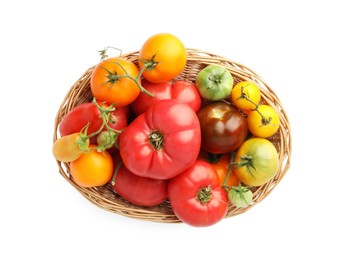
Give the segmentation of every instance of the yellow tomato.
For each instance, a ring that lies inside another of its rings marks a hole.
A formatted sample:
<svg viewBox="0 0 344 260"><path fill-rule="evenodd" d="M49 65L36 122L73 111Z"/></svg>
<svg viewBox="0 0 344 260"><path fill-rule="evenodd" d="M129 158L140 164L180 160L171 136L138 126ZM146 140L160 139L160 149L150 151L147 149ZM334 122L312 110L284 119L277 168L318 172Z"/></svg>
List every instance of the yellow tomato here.
<svg viewBox="0 0 344 260"><path fill-rule="evenodd" d="M252 111L248 114L247 120L248 124L248 128L251 133L252 134L257 137L267 138L273 135L278 131L280 123L279 117L275 109L272 107L268 105L259 105L258 110Z"/></svg>
<svg viewBox="0 0 344 260"><path fill-rule="evenodd" d="M255 83L247 81L243 81L238 83L237 83L232 90L231 95L231 100L232 102L238 109L243 110L250 110L255 109L257 104L259 104L261 97L260 89L258 87ZM248 99L244 98L247 97ZM248 101L251 100L252 102Z"/></svg>

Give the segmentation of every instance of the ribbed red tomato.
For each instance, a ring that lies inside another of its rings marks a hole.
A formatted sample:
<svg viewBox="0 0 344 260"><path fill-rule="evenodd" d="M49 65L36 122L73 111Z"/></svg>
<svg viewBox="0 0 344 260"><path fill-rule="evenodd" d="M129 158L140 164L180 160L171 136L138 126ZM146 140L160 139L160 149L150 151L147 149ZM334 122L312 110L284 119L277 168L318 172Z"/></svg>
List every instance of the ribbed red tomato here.
<svg viewBox="0 0 344 260"><path fill-rule="evenodd" d="M132 172L140 176L158 179L169 179L179 174L195 162L199 154L201 141L201 132L198 117L191 107L176 100L169 99L167 100L162 100L151 106L142 114L135 119L121 134L119 142L119 150L125 166Z"/></svg>

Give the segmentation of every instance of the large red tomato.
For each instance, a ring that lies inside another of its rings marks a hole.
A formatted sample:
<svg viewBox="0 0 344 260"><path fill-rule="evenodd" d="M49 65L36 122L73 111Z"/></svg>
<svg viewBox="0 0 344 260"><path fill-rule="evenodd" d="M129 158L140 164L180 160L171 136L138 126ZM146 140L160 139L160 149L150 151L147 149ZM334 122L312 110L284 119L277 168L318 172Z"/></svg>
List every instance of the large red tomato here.
<svg viewBox="0 0 344 260"><path fill-rule="evenodd" d="M173 211L180 220L187 224L194 226L209 226L218 222L224 218L228 211L228 199L226 191L221 186L218 175L213 167L205 161L197 160L194 164L179 175L170 180L168 186L168 195Z"/></svg>
<svg viewBox="0 0 344 260"><path fill-rule="evenodd" d="M179 174L194 163L198 156L200 150L201 138L200 125L196 113L187 105L175 100L170 99L168 100L162 100L148 108L146 112L137 117L121 134L119 142L119 148L121 156L126 167L132 172L140 176L158 179L169 179Z"/></svg>

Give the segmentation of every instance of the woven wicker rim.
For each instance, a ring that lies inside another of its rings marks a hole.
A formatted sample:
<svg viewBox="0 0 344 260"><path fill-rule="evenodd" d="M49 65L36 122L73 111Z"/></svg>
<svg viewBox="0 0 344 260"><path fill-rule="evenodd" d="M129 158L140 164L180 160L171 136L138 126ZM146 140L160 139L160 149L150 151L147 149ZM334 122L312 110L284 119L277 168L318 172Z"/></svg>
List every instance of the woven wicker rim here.
<svg viewBox="0 0 344 260"><path fill-rule="evenodd" d="M281 124L278 132L269 139L275 146L278 152L280 164L276 176L267 183L253 190L253 202L248 208L238 208L230 206L226 218L241 214L250 209L267 197L285 175L290 166L290 161L292 146L291 132L287 115L274 91L270 88L266 82L253 71L243 65L220 56L199 50L193 49L187 49L187 63L185 69L176 79L182 79L194 82L196 76L199 71L210 64L218 64L227 68L233 76L235 84L245 80L256 82L261 90L262 98L262 103L269 104L277 110L279 115ZM69 164L57 161L60 174L76 189L86 198L91 202L101 208L121 215L133 218L150 221L168 223L179 223L181 222L174 214L168 201L163 202L161 205L153 207L142 207L131 204L112 191L109 185L93 188L87 188L81 187L74 182L69 172ZM75 82L66 95L56 115L53 138L53 142L59 137L58 130L59 124L62 118L73 108L78 105L92 100L92 95L90 89L90 77L95 66L92 66ZM138 50L121 56L137 65L138 59Z"/></svg>

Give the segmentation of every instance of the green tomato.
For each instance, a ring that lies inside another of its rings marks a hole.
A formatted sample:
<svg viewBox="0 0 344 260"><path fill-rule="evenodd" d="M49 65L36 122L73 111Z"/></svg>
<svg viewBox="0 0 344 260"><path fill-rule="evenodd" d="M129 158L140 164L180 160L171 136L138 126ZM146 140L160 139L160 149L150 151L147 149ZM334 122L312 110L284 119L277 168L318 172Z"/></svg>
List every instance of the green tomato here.
<svg viewBox="0 0 344 260"><path fill-rule="evenodd" d="M230 94L233 87L233 78L231 74L225 67L218 65L212 64L214 65L209 65L203 69L197 74L196 81L196 85L199 91L201 96L205 99L213 101L218 101L227 98Z"/></svg>
<svg viewBox="0 0 344 260"><path fill-rule="evenodd" d="M231 187L230 191L228 193L228 197L231 203L235 206L239 208L243 208L247 207L252 204L253 195L252 191L248 188L240 185L237 187Z"/></svg>

